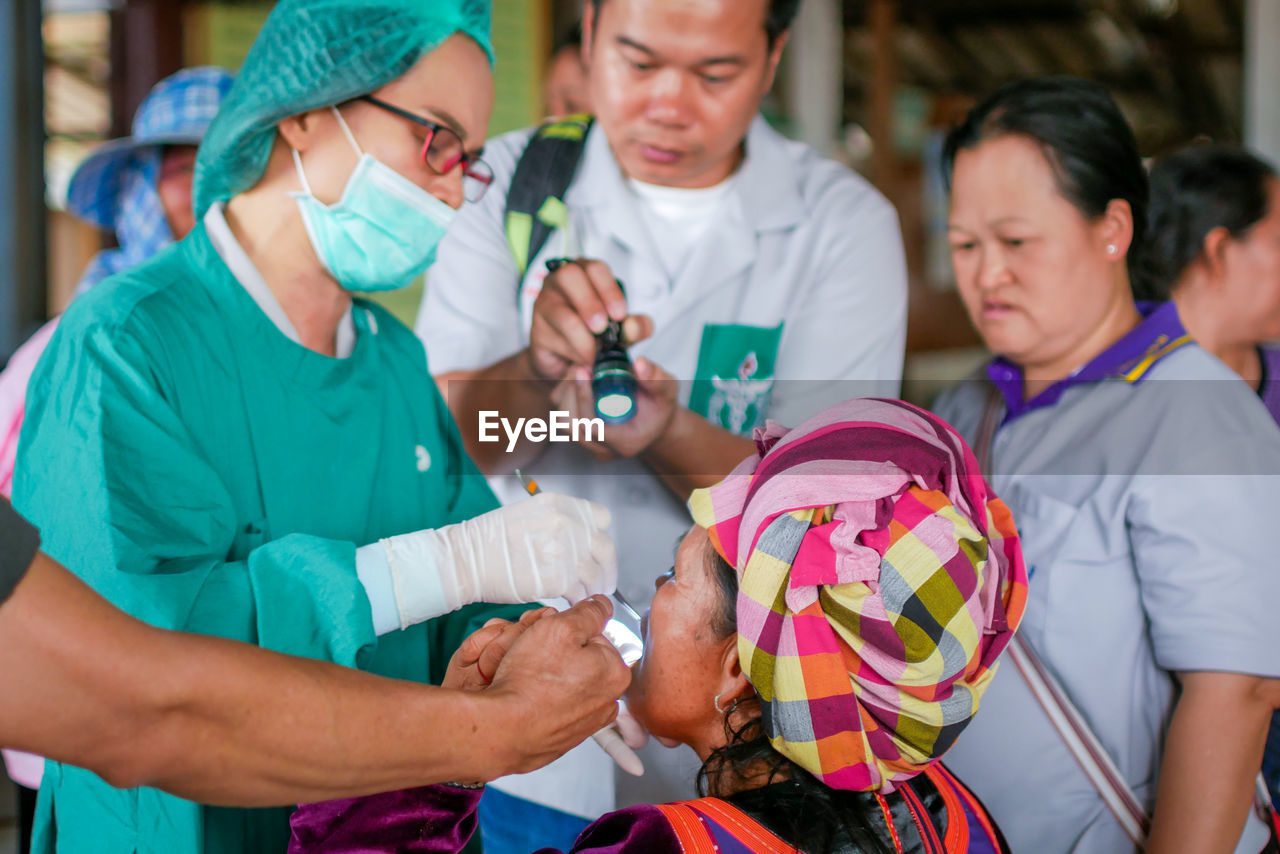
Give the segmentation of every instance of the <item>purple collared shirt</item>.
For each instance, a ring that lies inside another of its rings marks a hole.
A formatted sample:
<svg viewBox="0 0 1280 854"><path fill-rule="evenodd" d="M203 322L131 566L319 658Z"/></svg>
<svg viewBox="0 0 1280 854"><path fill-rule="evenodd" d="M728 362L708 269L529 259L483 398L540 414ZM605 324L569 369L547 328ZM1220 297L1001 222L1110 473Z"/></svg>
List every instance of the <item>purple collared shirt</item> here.
<svg viewBox="0 0 1280 854"><path fill-rule="evenodd" d="M1121 378L1138 383L1151 367L1164 356L1191 340L1178 315L1174 302L1160 304L1139 303L1138 308L1144 319L1140 323L1104 351L1067 377L1057 381L1028 400L1023 397L1023 372L1021 367L1002 357L996 357L987 368L988 376L1004 398L1006 405L1005 423L1036 409L1054 406L1071 385ZM1280 400L1280 385L1273 394ZM1280 365L1276 377L1280 380Z"/></svg>
<svg viewBox="0 0 1280 854"><path fill-rule="evenodd" d="M1262 359L1262 380L1259 392L1259 396L1273 418L1280 424L1280 347L1260 347L1259 351Z"/></svg>

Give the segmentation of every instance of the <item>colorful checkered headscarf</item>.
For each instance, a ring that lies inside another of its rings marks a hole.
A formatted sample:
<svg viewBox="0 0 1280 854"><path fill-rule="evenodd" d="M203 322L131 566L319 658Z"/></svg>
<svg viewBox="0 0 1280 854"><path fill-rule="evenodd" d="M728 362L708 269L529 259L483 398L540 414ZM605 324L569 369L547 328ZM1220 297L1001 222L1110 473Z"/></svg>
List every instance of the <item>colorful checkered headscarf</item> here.
<svg viewBox="0 0 1280 854"><path fill-rule="evenodd" d="M755 432L759 455L743 462L721 484L694 492L689 504L695 522L706 528L713 546L739 573L738 647L743 667L763 704L763 727L775 749L835 789L888 792L942 756L974 715L1000 655L1020 621L1026 601L1027 577L1013 518L982 477L972 450L950 426L931 414L901 401L856 399L832 407L789 432L773 422Z"/></svg>

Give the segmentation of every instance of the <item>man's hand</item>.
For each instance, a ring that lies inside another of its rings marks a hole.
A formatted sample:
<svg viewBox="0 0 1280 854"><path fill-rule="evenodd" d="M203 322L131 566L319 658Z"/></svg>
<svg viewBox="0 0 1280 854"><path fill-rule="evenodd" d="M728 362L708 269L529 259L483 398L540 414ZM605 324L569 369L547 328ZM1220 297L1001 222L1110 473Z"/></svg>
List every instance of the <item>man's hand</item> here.
<svg viewBox="0 0 1280 854"><path fill-rule="evenodd" d="M622 322L624 335L630 345L650 337L653 330L652 319L643 315L629 316L625 298L613 274L603 262L581 259L548 274L534 305L528 352L528 364L534 375L540 379L552 382L562 381L573 366L590 366L595 359L597 348L595 336L606 328L609 318Z"/></svg>
<svg viewBox="0 0 1280 854"><path fill-rule="evenodd" d="M552 609L544 608L524 613L516 624L496 618L467 638L452 658L442 687L473 691L483 691L491 682L489 674L495 673L501 661L526 630L545 615L557 613ZM614 721L597 731L593 736L604 750L625 770L637 776L643 774L643 765L634 752L645 744L649 733L625 710L625 705L619 702L619 712Z"/></svg>
<svg viewBox="0 0 1280 854"><path fill-rule="evenodd" d="M638 455L660 440L671 424L678 408L677 400L679 389L678 381L656 364L640 357L633 362L638 382L634 416L623 424L605 424L603 444L586 440L579 442L601 460ZM596 416L589 369L575 367L553 392L552 401L555 408L570 411L570 418L591 418Z"/></svg>
<svg viewBox="0 0 1280 854"><path fill-rule="evenodd" d="M524 612L517 623L495 618L490 620L481 628L466 638L451 659L441 686L445 688L475 691L484 690L490 683L502 659L526 629L543 616L555 610L550 608L541 608Z"/></svg>
<svg viewBox="0 0 1280 854"><path fill-rule="evenodd" d="M618 709L616 701L629 685L630 672L615 649L600 633L613 611L606 597L594 596L561 613L544 611L522 617L517 635L507 648L493 650L498 663L495 672L487 669L491 657L482 653L476 660L484 674L493 678L481 695L506 705L514 766L510 773L524 773L553 761L615 719ZM511 627L502 627L484 651L503 643Z"/></svg>

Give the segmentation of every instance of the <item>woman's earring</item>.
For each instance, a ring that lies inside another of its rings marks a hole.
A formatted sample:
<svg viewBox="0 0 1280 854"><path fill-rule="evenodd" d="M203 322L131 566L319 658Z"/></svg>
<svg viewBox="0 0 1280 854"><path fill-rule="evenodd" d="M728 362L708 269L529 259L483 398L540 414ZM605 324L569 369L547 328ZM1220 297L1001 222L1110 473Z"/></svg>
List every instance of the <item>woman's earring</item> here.
<svg viewBox="0 0 1280 854"><path fill-rule="evenodd" d="M1108 255L1115 255L1117 251L1117 246L1113 244L1109 244L1106 248Z"/></svg>
<svg viewBox="0 0 1280 854"><path fill-rule="evenodd" d="M713 699L713 703L715 707L717 712L722 716L728 713L729 709L721 708L719 701L720 701L721 694L717 694Z"/></svg>

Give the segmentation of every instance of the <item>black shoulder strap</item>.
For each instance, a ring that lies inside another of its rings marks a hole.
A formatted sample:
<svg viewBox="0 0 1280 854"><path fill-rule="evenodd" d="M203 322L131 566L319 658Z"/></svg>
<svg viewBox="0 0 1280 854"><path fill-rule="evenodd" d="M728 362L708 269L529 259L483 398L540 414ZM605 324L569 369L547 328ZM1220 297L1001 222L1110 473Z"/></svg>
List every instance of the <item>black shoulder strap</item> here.
<svg viewBox="0 0 1280 854"><path fill-rule="evenodd" d="M530 140L519 159L507 197L504 225L506 238L522 280L530 262L537 256L552 232L567 223L567 210L564 204L564 196L576 172L593 119L588 114L576 114L555 119L539 127Z"/></svg>

